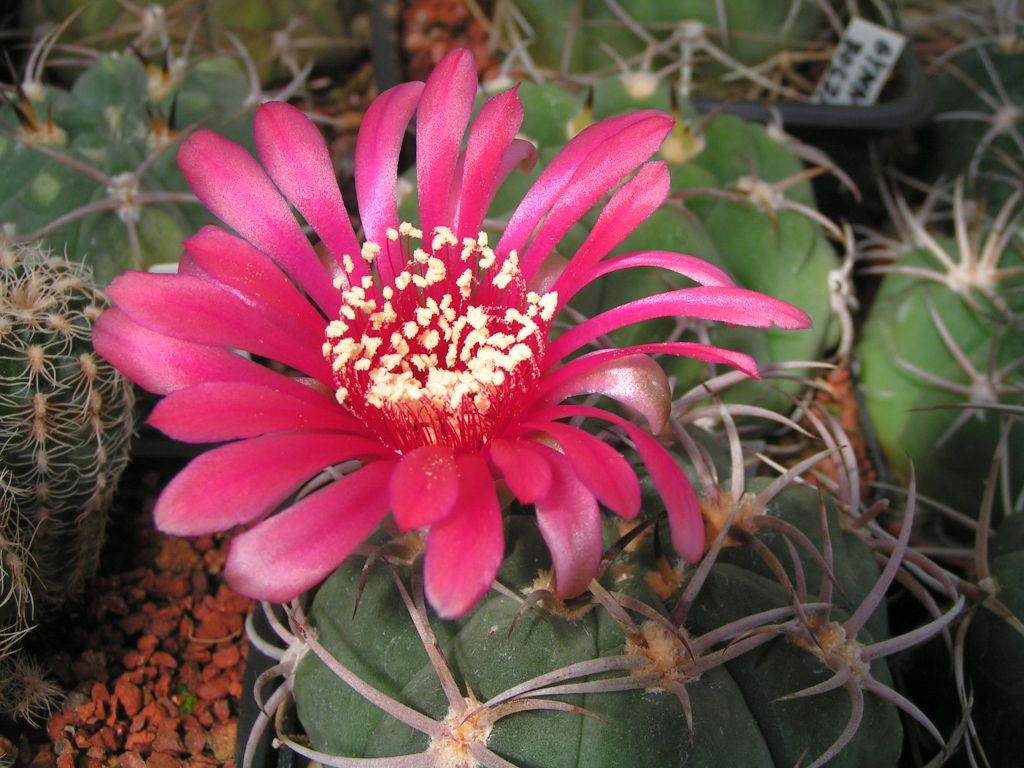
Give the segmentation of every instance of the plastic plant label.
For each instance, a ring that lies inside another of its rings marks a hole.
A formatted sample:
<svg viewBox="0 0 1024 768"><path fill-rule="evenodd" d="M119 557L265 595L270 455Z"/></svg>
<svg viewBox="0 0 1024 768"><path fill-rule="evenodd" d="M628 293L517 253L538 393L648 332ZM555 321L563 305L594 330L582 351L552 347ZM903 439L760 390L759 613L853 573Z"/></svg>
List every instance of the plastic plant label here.
<svg viewBox="0 0 1024 768"><path fill-rule="evenodd" d="M819 83L812 100L817 103L850 106L869 106L874 104L888 79L906 43L906 36L860 18L856 18L851 21L838 44L828 70Z"/></svg>

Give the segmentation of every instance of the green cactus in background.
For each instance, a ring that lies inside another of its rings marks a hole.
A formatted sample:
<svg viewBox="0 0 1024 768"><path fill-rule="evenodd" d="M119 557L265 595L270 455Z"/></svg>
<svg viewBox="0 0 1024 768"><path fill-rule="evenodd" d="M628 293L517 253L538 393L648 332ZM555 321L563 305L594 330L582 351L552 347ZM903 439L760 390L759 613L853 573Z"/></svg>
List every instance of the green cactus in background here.
<svg viewBox="0 0 1024 768"><path fill-rule="evenodd" d="M896 238L876 236L864 244L865 258L880 261L867 270L886 273L864 325L857 349L862 394L879 443L890 465L904 477L914 463L921 492L965 513L975 514L984 489L984 480L1001 431L998 418L986 409L995 406L1020 406L1024 401L1024 335L1021 331L1022 287L1024 279L1024 242L1020 229L1022 210L1019 191L992 215L965 197L965 181L961 178L952 189L952 201L942 202L944 191L938 188L919 211L912 211L903 198L896 198L893 212L898 230ZM1016 488L1024 481L1024 432L1018 428L1011 433L1007 481ZM952 217L952 231L940 223Z"/></svg>
<svg viewBox="0 0 1024 768"><path fill-rule="evenodd" d="M586 594L566 604L553 596L550 561L530 513L514 509L507 520L505 561L496 585L465 618L444 622L430 615L423 599L417 536L381 542L366 558L352 558L320 587L308 616L293 603L287 627L271 617L271 626L288 647L277 651L257 636L255 645L279 659L267 677L280 674L285 682L266 699L255 738L292 696L308 742L278 731L278 739L291 749L325 765L346 764L346 758L373 758L390 764L456 767L655 766L890 766L897 764L903 743L900 708L941 744L943 737L919 708L894 690L885 658L936 636L958 616L964 600L946 590L951 605L930 622L903 635L890 635L883 602L898 574L905 585L915 580L903 567L916 503L911 489L897 538L887 533L860 502L857 465L842 457L833 495L797 485L796 478L843 452L849 440L827 416L810 416L826 448L773 480L747 477L731 414L744 408L719 404L721 425L708 446L681 437L680 461L692 462L708 524L709 550L700 564L684 570L670 550L657 494L649 493L639 522L607 527L605 566ZM712 408L680 401L678 428L707 419ZM938 567L916 557L914 562L952 582ZM741 463L717 465L724 450ZM733 476L728 484L716 480L721 472Z"/></svg>
<svg viewBox="0 0 1024 768"><path fill-rule="evenodd" d="M110 501L127 460L134 422L134 398L132 384L92 351L91 326L107 301L84 267L53 255L38 246L23 247L4 244L0 246L0 447L4 457L3 494L13 502L3 521L4 603L16 607L23 625L81 595L87 579L96 571Z"/></svg>
<svg viewBox="0 0 1024 768"><path fill-rule="evenodd" d="M263 82L291 79L304 70L308 73L315 63L321 69L340 69L350 64L365 48L367 34L366 3L361 0L275 0L257 3L240 0L141 0L20 0L20 21L23 28L35 31L45 30L54 19L69 20L63 36L68 43L105 50L132 48L145 54L162 56L170 44L182 45L191 34L204 52L222 52L232 36L250 53Z"/></svg>
<svg viewBox="0 0 1024 768"><path fill-rule="evenodd" d="M685 0L669 3L652 0L590 0L553 4L535 0L497 0L492 18L505 58L504 69L525 74L534 81L589 84L618 72L642 79L678 73L680 91L685 97L702 96L731 99L808 100L815 89L816 79L832 56L832 50L851 14L859 16L858 3L799 0L780 1L762 0ZM865 10L876 13L880 7L875 3Z"/></svg>
<svg viewBox="0 0 1024 768"><path fill-rule="evenodd" d="M933 61L929 69L936 105L934 117L922 135L922 176L932 182L964 175L973 194L1000 203L1024 183L1024 75L1024 21L1016 2L984 2L963 13L933 13L919 23L934 35L941 35L948 49Z"/></svg>
<svg viewBox="0 0 1024 768"><path fill-rule="evenodd" d="M23 242L42 238L47 246L73 260L89 264L97 280L104 284L122 271L178 261L181 240L198 227L212 221L187 188L175 164L174 152L181 139L197 124L215 125L220 131L241 139L248 131L249 110L257 103L237 61L223 57L190 62L188 50L160 66L146 66L133 54L99 54L68 90L42 85L42 70L51 37L34 50L18 94L0 109L0 222L8 238Z"/></svg>

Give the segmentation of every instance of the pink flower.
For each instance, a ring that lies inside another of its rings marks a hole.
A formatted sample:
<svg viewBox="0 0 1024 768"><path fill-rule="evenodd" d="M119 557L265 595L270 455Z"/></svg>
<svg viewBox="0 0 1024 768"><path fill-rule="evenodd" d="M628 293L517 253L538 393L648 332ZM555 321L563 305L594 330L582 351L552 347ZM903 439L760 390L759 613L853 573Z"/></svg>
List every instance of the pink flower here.
<svg viewBox="0 0 1024 768"><path fill-rule="evenodd" d="M265 104L255 114L254 131L261 166L242 148L206 130L195 133L179 149L179 165L200 201L240 236L209 226L187 240L178 275L126 273L108 289L114 306L96 323L96 349L142 387L164 395L150 422L174 439L196 442L233 441L200 455L167 485L155 508L157 526L174 535L196 535L248 525L231 543L225 575L236 590L256 598L284 602L322 580L390 514L400 530L425 530L425 582L428 599L442 617L459 616L490 588L503 557L503 523L496 485L501 480L520 502L533 506L555 568L557 593L566 598L585 591L601 559L600 504L628 520L639 513L641 489L631 465L609 445L564 420L580 417L618 426L634 444L668 509L674 547L688 561L699 559L705 534L695 494L672 458L646 431L611 411L564 401L577 395L600 392L640 413L656 434L669 414L667 379L648 353L674 354L727 364L756 376L756 365L747 355L694 343L658 343L578 354L600 335L648 318L680 315L760 327L805 328L809 317L788 304L734 286L723 272L694 257L660 251L605 257L663 201L669 187L666 165L648 161L672 126L671 117L647 110L590 125L569 143L526 194L496 244L479 232L487 207L503 179L518 165L533 162L533 146L515 137L523 115L515 89L488 100L467 134L477 82L470 54L462 50L446 56L426 83L404 83L380 95L367 111L356 144L356 185L363 240L350 224L324 140L301 111L282 103ZM639 266L663 267L700 283L615 307L550 339L554 317L583 286L606 275ZM419 227L398 221L395 174L401 141L414 111L417 115ZM549 255L564 233L607 193L610 197L585 243L559 270ZM358 468L272 515L302 484L326 468L356 460ZM236 354L238 349L285 364L309 378L287 376ZM320 238L322 249L314 250L289 208L290 202Z"/></svg>

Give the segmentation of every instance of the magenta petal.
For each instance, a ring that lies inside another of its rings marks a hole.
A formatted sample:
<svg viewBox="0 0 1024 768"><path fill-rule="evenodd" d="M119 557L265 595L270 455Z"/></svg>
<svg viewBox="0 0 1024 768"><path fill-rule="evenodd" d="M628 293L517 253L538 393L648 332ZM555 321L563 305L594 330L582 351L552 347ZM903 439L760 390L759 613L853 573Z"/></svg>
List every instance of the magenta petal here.
<svg viewBox="0 0 1024 768"><path fill-rule="evenodd" d="M328 316L334 316L340 303L338 293L288 206L256 160L241 146L206 130L196 131L180 146L177 157L179 166L193 192L211 212L238 232L247 240L275 259L290 276L312 297Z"/></svg>
<svg viewBox="0 0 1024 768"><path fill-rule="evenodd" d="M656 434L662 430L668 418L671 405L671 392L669 383L662 367L647 355L621 350L602 350L597 353L577 358L543 379L530 398L535 397L548 404L556 404L570 397L583 394L601 394L616 400L634 409L646 419Z"/></svg>
<svg viewBox="0 0 1024 768"><path fill-rule="evenodd" d="M624 269L639 267L657 267L672 271L705 286L735 287L735 283L724 271L707 261L693 256L667 251L646 251L622 255L599 263L584 277L583 282L587 283L604 275Z"/></svg>
<svg viewBox="0 0 1024 768"><path fill-rule="evenodd" d="M321 352L323 337L299 322L267 313L261 307L250 305L233 292L208 281L190 276L128 272L115 279L106 290L112 302L136 322L157 332L198 343L246 350L285 363L322 381L331 381L330 369Z"/></svg>
<svg viewBox="0 0 1024 768"><path fill-rule="evenodd" d="M417 178L420 224L425 235L428 239L436 226L451 226L452 220L448 205L461 146L472 111L477 85L475 63L469 50L459 49L450 52L437 64L427 81L421 97L417 113L416 141L417 153Z"/></svg>
<svg viewBox="0 0 1024 768"><path fill-rule="evenodd" d="M551 555L555 572L556 592L563 599L574 597L585 591L596 573L602 556L602 536L600 512L593 495L580 480L565 457L552 449L546 449L545 453L550 464L553 480L549 494L535 504L539 528Z"/></svg>
<svg viewBox="0 0 1024 768"><path fill-rule="evenodd" d="M513 440L501 438L493 438L488 445L488 456L503 478L507 486L522 504L531 504L548 494L552 479L550 466L541 452L541 447L531 440Z"/></svg>
<svg viewBox="0 0 1024 768"><path fill-rule="evenodd" d="M687 562L698 562L703 552L705 537L702 513L692 485L677 463L660 443L628 421L607 411L587 406L563 405L539 413L537 417L549 420L578 417L597 418L611 423L623 429L634 444L666 509L670 525L672 544L678 554Z"/></svg>
<svg viewBox="0 0 1024 768"><path fill-rule="evenodd" d="M302 111L286 103L269 102L257 109L253 123L254 137L260 159L274 183L305 219L339 262L344 255L350 255L365 275L365 262L358 258L360 249L336 179L332 160L319 130Z"/></svg>
<svg viewBox="0 0 1024 768"><path fill-rule="evenodd" d="M185 253L183 259L185 270L179 269L179 274L191 273L200 277L211 277L215 283L232 289L246 302L260 307L262 312L276 315L289 324L293 321L306 328L310 334L320 337L324 331L325 323L322 316L268 256L245 241L214 226L206 226L184 241Z"/></svg>
<svg viewBox="0 0 1024 768"><path fill-rule="evenodd" d="M391 507L395 521L403 531L413 530L435 523L448 515L454 506L459 490L459 481L454 454L450 448L440 445L424 445L403 455L391 477L390 488Z"/></svg>
<svg viewBox="0 0 1024 768"><path fill-rule="evenodd" d="M485 461L478 454L465 454L456 459L459 478L459 494L453 510L446 518L431 526L428 535L424 566L426 596L440 618L449 619L464 615L492 585L501 563L504 552L503 524L492 477Z"/></svg>
<svg viewBox="0 0 1024 768"><path fill-rule="evenodd" d="M182 536L190 536L226 530L236 525L249 522L271 512L305 481L323 469L346 460L368 456L386 455L386 451L377 440L334 433L290 433L258 437L215 448L197 457L172 479L158 499L154 512L155 525L165 533Z"/></svg>
<svg viewBox="0 0 1024 768"><path fill-rule="evenodd" d="M604 195L616 186L623 177L650 157L658 148L673 124L672 118L657 113L625 128L584 159L565 186L571 194L561 194L555 198L550 210L524 253L520 254L524 278L528 281L564 234Z"/></svg>
<svg viewBox="0 0 1024 768"><path fill-rule="evenodd" d="M633 469L620 453L602 440L575 427L557 422L532 424L536 429L549 435L557 442L578 478L597 499L617 515L626 519L633 519L640 513L641 495L639 482Z"/></svg>
<svg viewBox="0 0 1024 768"><path fill-rule="evenodd" d="M493 183L498 174L504 160L504 156L523 120L523 109L515 89L499 94L485 103L471 128L468 140L457 208L454 223L455 234L460 240L465 237L476 237L493 193Z"/></svg>
<svg viewBox="0 0 1024 768"><path fill-rule="evenodd" d="M581 278L601 259L614 249L661 205L669 191L669 176L666 163L661 162L645 164L636 175L616 191L602 211L589 235L577 251L562 274L556 282L553 289L558 292L560 306L565 305L576 292L581 284Z"/></svg>
<svg viewBox="0 0 1024 768"><path fill-rule="evenodd" d="M570 141L547 166L524 197L511 218L495 250L501 258L506 257L510 251L514 250L522 254L526 243L538 223L550 209L557 198L562 195L579 166L592 153L602 152L607 143L631 126L656 116L669 119L661 113L648 110L643 110L611 118L588 126L575 136Z"/></svg>
<svg viewBox="0 0 1024 768"><path fill-rule="evenodd" d="M757 292L739 288L701 286L675 290L642 298L614 308L597 315L568 330L552 342L546 353L546 360L553 362L563 358L598 337L630 324L656 318L677 316L719 321L737 325L764 328L775 326L789 330L809 328L812 323L808 315L792 305Z"/></svg>
<svg viewBox="0 0 1024 768"><path fill-rule="evenodd" d="M655 267L668 270L706 286L735 287L735 283L725 272L705 260L678 253L662 251L649 251L618 256L600 262L559 289L559 304L567 304L584 287L606 275L633 268Z"/></svg>
<svg viewBox="0 0 1024 768"><path fill-rule="evenodd" d="M243 381L274 386L285 377L223 348L194 343L164 335L135 323L122 311L116 308L109 308L96 320L93 331L93 345L99 354L142 388L160 394L165 394L208 381Z"/></svg>
<svg viewBox="0 0 1024 768"><path fill-rule="evenodd" d="M308 397L296 397L293 391L240 382L209 382L172 393L158 403L147 422L174 439L190 442L215 442L252 437L266 433L296 430L314 430L365 433L363 424L338 405L330 395L308 389Z"/></svg>
<svg viewBox="0 0 1024 768"><path fill-rule="evenodd" d="M314 493L285 510L234 538L231 542L225 567L225 579L233 589L251 598L278 603L287 602L322 581L370 535L386 514L388 505L387 485L393 466L393 462L374 462Z"/></svg>
<svg viewBox="0 0 1024 768"><path fill-rule="evenodd" d="M420 82L410 82L398 85L380 94L368 107L359 129L355 152L355 179L360 216L365 240L384 246L386 242L386 230L399 225L396 196L397 174L399 155L409 122L416 109L424 84ZM384 258L376 263L386 284L393 280L396 265Z"/></svg>

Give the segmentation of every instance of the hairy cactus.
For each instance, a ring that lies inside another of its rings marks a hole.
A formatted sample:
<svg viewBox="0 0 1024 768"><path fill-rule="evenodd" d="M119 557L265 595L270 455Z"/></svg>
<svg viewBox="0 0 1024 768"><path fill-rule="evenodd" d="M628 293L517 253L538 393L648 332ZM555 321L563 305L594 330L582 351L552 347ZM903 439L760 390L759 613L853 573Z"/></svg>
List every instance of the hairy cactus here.
<svg viewBox="0 0 1024 768"><path fill-rule="evenodd" d="M91 350L91 324L105 305L105 298L84 267L52 255L38 246L0 245L0 441L5 467L2 490L13 502L2 531L6 577L5 598L24 617L39 614L81 594L85 581L96 568L110 501L127 459L133 424L134 393L130 383Z"/></svg>
<svg viewBox="0 0 1024 768"><path fill-rule="evenodd" d="M102 285L124 270L177 261L183 237L211 220L190 194L174 163L174 149L196 123L215 124L223 131L244 129L249 108L257 103L237 61L224 57L190 61L188 47L178 56L167 55L166 62L144 65L135 54L99 54L68 90L42 84L42 71L53 37L42 40L31 56L24 80L0 111L0 225L19 243L42 238L49 247L89 266Z"/></svg>

